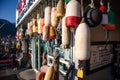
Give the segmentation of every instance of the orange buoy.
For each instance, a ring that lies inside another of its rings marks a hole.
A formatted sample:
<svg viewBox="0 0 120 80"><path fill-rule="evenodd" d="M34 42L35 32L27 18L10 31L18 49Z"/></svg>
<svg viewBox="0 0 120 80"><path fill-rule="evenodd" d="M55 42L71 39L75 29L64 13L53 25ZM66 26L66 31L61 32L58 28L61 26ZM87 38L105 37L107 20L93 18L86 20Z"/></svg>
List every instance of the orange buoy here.
<svg viewBox="0 0 120 80"><path fill-rule="evenodd" d="M38 32L39 34L43 33L44 22L44 18L40 18L38 21Z"/></svg>
<svg viewBox="0 0 120 80"><path fill-rule="evenodd" d="M55 39L55 37L56 37L54 28L51 26L50 25L50 30L49 39Z"/></svg>

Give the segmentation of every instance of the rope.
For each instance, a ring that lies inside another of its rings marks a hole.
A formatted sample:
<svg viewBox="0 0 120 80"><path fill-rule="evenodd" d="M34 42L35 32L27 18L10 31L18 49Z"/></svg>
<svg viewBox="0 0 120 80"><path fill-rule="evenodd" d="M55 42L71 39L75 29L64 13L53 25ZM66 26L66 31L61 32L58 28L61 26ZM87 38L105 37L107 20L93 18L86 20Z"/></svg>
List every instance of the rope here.
<svg viewBox="0 0 120 80"><path fill-rule="evenodd" d="M91 8L94 7L94 2L95 1L91 0L90 6Z"/></svg>
<svg viewBox="0 0 120 80"><path fill-rule="evenodd" d="M81 0L81 12L83 18L83 0Z"/></svg>

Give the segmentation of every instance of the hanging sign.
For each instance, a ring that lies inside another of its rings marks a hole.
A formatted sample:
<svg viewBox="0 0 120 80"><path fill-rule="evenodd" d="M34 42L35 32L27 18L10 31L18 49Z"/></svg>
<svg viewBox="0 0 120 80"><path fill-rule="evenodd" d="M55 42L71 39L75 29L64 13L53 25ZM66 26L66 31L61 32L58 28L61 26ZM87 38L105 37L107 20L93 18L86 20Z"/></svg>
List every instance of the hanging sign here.
<svg viewBox="0 0 120 80"><path fill-rule="evenodd" d="M28 2L24 4L24 7L22 7L23 3L21 2L19 3L20 7L18 7L17 11L18 9L18 17L17 15L18 19L17 17L17 23L19 23L19 22L28 11L30 11L31 7L35 6L36 4L36 2L37 4L39 0L29 0ZM24 3L24 0L23 1ZM26 4L26 5L25 6L25 4Z"/></svg>

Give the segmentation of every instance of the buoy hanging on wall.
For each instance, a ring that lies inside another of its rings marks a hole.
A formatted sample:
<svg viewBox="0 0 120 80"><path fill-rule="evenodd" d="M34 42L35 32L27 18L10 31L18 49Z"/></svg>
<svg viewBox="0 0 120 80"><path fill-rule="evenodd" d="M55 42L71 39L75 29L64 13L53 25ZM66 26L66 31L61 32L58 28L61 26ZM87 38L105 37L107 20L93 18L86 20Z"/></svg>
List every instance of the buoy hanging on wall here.
<svg viewBox="0 0 120 80"><path fill-rule="evenodd" d="M65 9L64 2L61 0L59 0L57 6L57 16L58 18L62 18L65 14Z"/></svg>
<svg viewBox="0 0 120 80"><path fill-rule="evenodd" d="M101 5L99 9L102 13L102 19L101 24L102 24L105 25L103 24L108 24L108 17L106 5L105 7L103 3L102 0L101 1L100 3Z"/></svg>
<svg viewBox="0 0 120 80"><path fill-rule="evenodd" d="M102 19L102 12L100 10L96 9L94 5L93 0L91 0L91 4L90 4L85 8L84 15L85 21L88 25L90 27L95 27L99 25L101 23Z"/></svg>
<svg viewBox="0 0 120 80"><path fill-rule="evenodd" d="M45 16L44 16L45 18L44 21L45 19L44 23L45 21L45 26L50 26L51 24L51 7L47 6L45 9Z"/></svg>
<svg viewBox="0 0 120 80"><path fill-rule="evenodd" d="M49 38L50 39L55 39L56 35L55 36L55 31L53 27L54 26L50 26L50 30L49 33L50 31Z"/></svg>
<svg viewBox="0 0 120 80"><path fill-rule="evenodd" d="M44 24L43 31L43 40L46 41L49 39L49 31L51 24L51 8L52 7L49 6L45 7L45 13L44 17L45 17L44 22L45 26ZM49 3L49 5L50 5L50 4Z"/></svg>
<svg viewBox="0 0 120 80"><path fill-rule="evenodd" d="M41 5L41 15L39 20L38 18L38 33L41 34L43 33L44 21L44 16L43 5Z"/></svg>
<svg viewBox="0 0 120 80"><path fill-rule="evenodd" d="M23 34L21 30L20 29L19 38L20 39L24 38L23 37Z"/></svg>
<svg viewBox="0 0 120 80"><path fill-rule="evenodd" d="M35 24L33 26L33 32L34 34L38 34L38 25L36 20L35 19Z"/></svg>
<svg viewBox="0 0 120 80"><path fill-rule="evenodd" d="M19 36L20 30L18 28L16 35L16 39L19 40Z"/></svg>
<svg viewBox="0 0 120 80"><path fill-rule="evenodd" d="M51 24L53 27L57 27L58 23L57 12L57 8L56 7L52 7L51 14Z"/></svg>
<svg viewBox="0 0 120 80"><path fill-rule="evenodd" d="M76 0L71 0L66 6L66 17L65 21L66 27L74 27L72 28L78 27L79 23L80 23L82 18L81 19L80 8L80 3Z"/></svg>
<svg viewBox="0 0 120 80"><path fill-rule="evenodd" d="M62 44L65 48L66 47L70 45L70 28L67 28L65 24L65 17L63 17L62 20Z"/></svg>
<svg viewBox="0 0 120 80"><path fill-rule="evenodd" d="M44 22L44 18L40 18L39 21L38 33L40 34L43 33Z"/></svg>
<svg viewBox="0 0 120 80"><path fill-rule="evenodd" d="M49 28L51 27L47 26L44 25L43 30L43 38L41 38L45 41L47 41L49 38Z"/></svg>
<svg viewBox="0 0 120 80"><path fill-rule="evenodd" d="M37 15L37 19L40 19L40 13L38 8Z"/></svg>
<svg viewBox="0 0 120 80"><path fill-rule="evenodd" d="M45 75L44 80L54 80L55 72L55 70L53 66L50 66L47 70Z"/></svg>
<svg viewBox="0 0 120 80"><path fill-rule="evenodd" d="M110 3L108 1L108 23L109 24L105 25L105 29L110 31L115 30L115 14L110 8Z"/></svg>
<svg viewBox="0 0 120 80"><path fill-rule="evenodd" d="M77 29L76 28L75 41L75 57L80 60L88 60L90 56L90 32L89 27L86 23L83 23L79 24L79 25Z"/></svg>

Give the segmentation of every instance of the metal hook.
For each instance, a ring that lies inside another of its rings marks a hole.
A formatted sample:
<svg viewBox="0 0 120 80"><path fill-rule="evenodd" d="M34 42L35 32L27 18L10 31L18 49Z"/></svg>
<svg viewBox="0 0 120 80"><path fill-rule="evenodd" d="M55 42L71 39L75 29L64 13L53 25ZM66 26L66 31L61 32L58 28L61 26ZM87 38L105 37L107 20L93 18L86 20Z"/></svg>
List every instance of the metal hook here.
<svg viewBox="0 0 120 80"><path fill-rule="evenodd" d="M94 1L92 0L91 0L91 4L94 5Z"/></svg>
<svg viewBox="0 0 120 80"><path fill-rule="evenodd" d="M90 7L94 7L94 2L95 1L91 0Z"/></svg>
<svg viewBox="0 0 120 80"><path fill-rule="evenodd" d="M100 0L100 5L104 5L103 2L103 0Z"/></svg>

